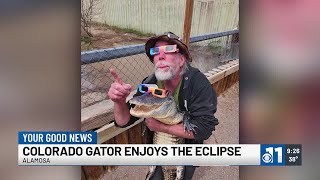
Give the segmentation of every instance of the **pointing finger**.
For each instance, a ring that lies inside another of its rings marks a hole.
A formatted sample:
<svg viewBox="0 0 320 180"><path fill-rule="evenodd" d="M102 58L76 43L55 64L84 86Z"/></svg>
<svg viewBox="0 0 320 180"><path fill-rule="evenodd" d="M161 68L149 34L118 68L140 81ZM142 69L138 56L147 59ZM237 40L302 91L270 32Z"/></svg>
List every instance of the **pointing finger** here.
<svg viewBox="0 0 320 180"><path fill-rule="evenodd" d="M110 68L110 72L114 79L117 83L124 84L124 83L121 78L117 75L116 70L114 68Z"/></svg>

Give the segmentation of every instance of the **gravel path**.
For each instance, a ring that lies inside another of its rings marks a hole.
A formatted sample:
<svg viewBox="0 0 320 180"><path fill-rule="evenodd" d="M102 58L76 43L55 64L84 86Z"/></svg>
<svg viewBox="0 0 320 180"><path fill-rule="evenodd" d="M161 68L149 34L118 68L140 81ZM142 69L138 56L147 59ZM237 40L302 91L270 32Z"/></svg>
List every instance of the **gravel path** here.
<svg viewBox="0 0 320 180"><path fill-rule="evenodd" d="M219 144L239 144L239 83L237 83L226 91L226 92L218 97L218 110L216 116L219 120L220 124L216 126L216 130L212 136L204 142L207 144L215 144L215 137ZM197 168L193 177L193 180L211 180L215 179L220 180L239 180L239 166L214 166L212 167L201 167ZM147 172L147 166L119 166L115 171L106 173L102 179L105 180L143 180Z"/></svg>

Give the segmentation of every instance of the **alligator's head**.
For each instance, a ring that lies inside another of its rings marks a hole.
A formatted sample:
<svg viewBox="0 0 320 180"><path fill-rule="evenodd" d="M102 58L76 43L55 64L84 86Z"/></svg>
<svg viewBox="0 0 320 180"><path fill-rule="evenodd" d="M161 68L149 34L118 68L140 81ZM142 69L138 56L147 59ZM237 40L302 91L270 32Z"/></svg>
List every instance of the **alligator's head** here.
<svg viewBox="0 0 320 180"><path fill-rule="evenodd" d="M157 119L161 119L166 118L170 116L174 116L177 112L176 104L173 97L171 96L165 97L167 98L162 98L156 97L151 94L145 94L141 96L137 96L133 98L129 101L130 103L135 105L135 107L130 109L130 114L137 117L146 118L152 117Z"/></svg>

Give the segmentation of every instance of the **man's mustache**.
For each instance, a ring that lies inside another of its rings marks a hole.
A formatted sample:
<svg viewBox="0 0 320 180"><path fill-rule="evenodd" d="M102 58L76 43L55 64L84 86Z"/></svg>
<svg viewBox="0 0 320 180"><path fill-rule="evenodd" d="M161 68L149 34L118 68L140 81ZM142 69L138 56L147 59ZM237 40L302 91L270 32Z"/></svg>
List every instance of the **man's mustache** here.
<svg viewBox="0 0 320 180"><path fill-rule="evenodd" d="M157 69L161 66L170 66L168 67L172 68L172 64L167 62L159 62L155 65L155 69Z"/></svg>

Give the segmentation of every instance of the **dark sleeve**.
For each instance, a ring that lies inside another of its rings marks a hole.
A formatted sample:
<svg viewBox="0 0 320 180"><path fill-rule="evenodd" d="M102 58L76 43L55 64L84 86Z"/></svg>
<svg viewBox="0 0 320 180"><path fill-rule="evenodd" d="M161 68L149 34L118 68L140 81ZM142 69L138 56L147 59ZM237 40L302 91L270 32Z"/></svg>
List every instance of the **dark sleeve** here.
<svg viewBox="0 0 320 180"><path fill-rule="evenodd" d="M212 135L212 131L215 130L215 126L219 124L218 119L213 115L217 110L217 96L215 92L207 78L201 73L197 73L196 77L193 78L193 80L190 100L188 109L190 114L190 122L194 127L194 133L196 141L202 141L208 139Z"/></svg>

